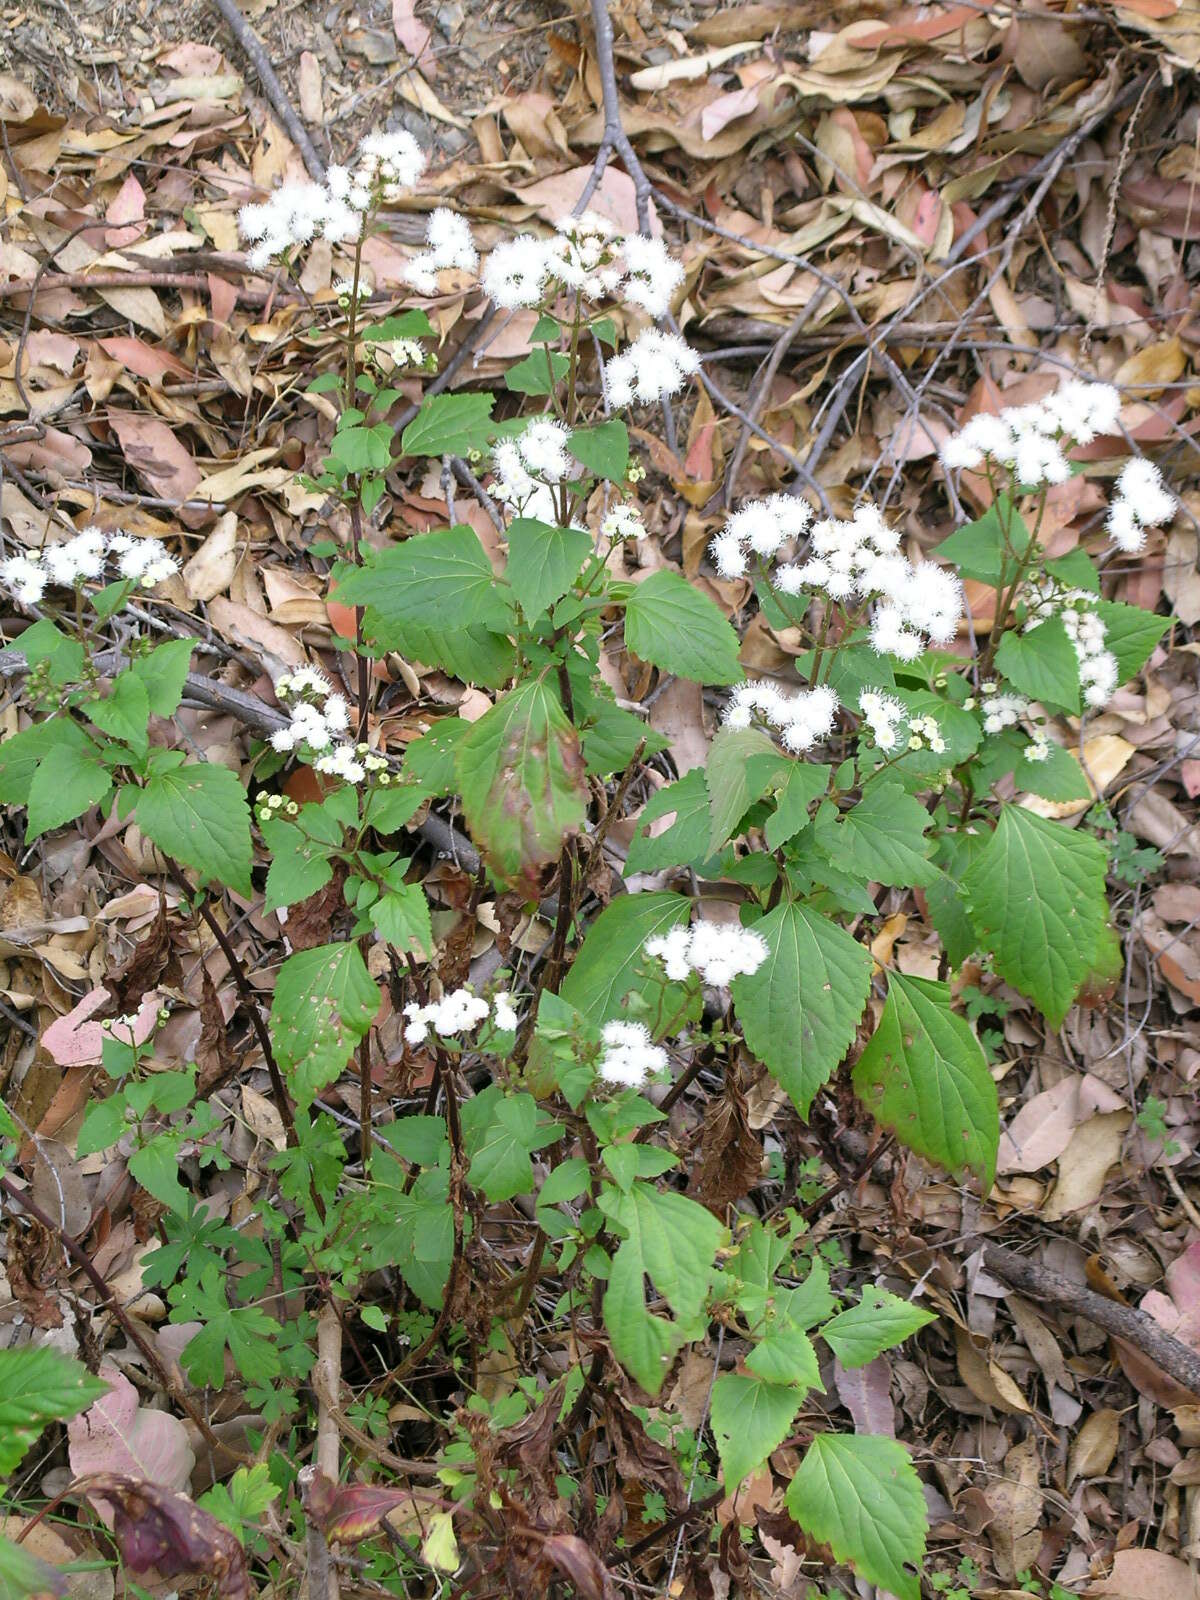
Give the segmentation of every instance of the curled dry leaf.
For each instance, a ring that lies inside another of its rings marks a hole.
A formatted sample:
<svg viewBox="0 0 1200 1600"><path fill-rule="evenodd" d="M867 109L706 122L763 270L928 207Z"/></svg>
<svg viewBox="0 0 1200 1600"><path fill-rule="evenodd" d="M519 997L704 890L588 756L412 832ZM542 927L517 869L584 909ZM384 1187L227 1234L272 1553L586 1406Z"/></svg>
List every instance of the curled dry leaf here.
<svg viewBox="0 0 1200 1600"><path fill-rule="evenodd" d="M244 1550L234 1534L213 1516L182 1494L171 1492L160 1484L117 1473L98 1473L87 1476L77 1485L95 1505L107 1507L124 1564L137 1575L153 1572L165 1577L185 1575L212 1580L223 1600L250 1600L252 1592Z"/></svg>

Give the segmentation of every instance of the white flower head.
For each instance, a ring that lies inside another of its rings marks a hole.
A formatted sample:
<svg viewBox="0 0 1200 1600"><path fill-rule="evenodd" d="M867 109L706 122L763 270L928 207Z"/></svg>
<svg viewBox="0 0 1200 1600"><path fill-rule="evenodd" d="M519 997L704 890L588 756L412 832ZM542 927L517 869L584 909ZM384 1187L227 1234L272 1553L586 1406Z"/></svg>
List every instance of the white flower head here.
<svg viewBox="0 0 1200 1600"><path fill-rule="evenodd" d="M680 336L651 328L645 330L623 351L608 363L605 378L610 403L616 407L626 407L634 402L649 403L677 393L684 387L687 377L699 371L699 356Z"/></svg>
<svg viewBox="0 0 1200 1600"><path fill-rule="evenodd" d="M481 281L485 291L501 308L510 310L538 305L542 299L550 268L549 256L545 243L532 235L521 235L514 239L501 243L492 250L484 266Z"/></svg>
<svg viewBox="0 0 1200 1600"><path fill-rule="evenodd" d="M666 1051L653 1043L648 1029L639 1022L611 1021L603 1027L601 1035L604 1048L599 1063L599 1075L606 1082L617 1086L640 1088L649 1076L665 1068L668 1061Z"/></svg>
<svg viewBox="0 0 1200 1600"><path fill-rule="evenodd" d="M631 504L621 503L612 507L601 523L600 532L613 543L625 540L641 541L647 537L647 530L638 509Z"/></svg>
<svg viewBox="0 0 1200 1600"><path fill-rule="evenodd" d="M27 605L36 605L41 599L47 585L47 572L36 558L23 555L18 555L7 559L0 566L0 580L19 603Z"/></svg>
<svg viewBox="0 0 1200 1600"><path fill-rule="evenodd" d="M621 286L622 297L655 318L663 317L670 309L673 296L685 279L684 267L669 252L661 239L633 233L621 242L626 275Z"/></svg>

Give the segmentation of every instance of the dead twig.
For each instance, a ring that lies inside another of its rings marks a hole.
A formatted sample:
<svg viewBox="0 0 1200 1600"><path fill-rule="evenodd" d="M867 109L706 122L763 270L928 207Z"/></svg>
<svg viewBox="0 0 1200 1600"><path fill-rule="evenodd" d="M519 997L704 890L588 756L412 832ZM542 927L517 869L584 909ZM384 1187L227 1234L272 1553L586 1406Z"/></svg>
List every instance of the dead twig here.
<svg viewBox="0 0 1200 1600"><path fill-rule="evenodd" d="M325 166L301 120L292 106L262 44L236 5L236 0L213 0L247 58L253 66L266 95L292 142L300 152L309 173L315 182L324 183L326 174Z"/></svg>
<svg viewBox="0 0 1200 1600"><path fill-rule="evenodd" d="M1001 1246L986 1243L982 1254L985 1267L1001 1280L1034 1298L1086 1319L1114 1337L1133 1347L1186 1389L1200 1397L1200 1353L1167 1332L1153 1317L1135 1308L1113 1301Z"/></svg>

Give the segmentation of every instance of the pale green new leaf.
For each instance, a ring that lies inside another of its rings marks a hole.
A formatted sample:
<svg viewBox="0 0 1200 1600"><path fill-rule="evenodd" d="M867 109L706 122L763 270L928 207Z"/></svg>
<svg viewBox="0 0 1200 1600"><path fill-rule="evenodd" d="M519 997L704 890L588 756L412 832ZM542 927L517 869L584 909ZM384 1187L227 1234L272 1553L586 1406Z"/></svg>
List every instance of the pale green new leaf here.
<svg viewBox="0 0 1200 1600"><path fill-rule="evenodd" d="M386 942L401 952L429 960L434 949L429 904L424 889L418 884L405 884L400 889L385 891L370 907L367 913L368 919Z"/></svg>
<svg viewBox="0 0 1200 1600"><path fill-rule="evenodd" d="M803 1401L803 1391L788 1385L768 1382L759 1377L730 1373L719 1376L713 1385L711 1400L711 1426L721 1463L724 1488L727 1495L733 1494L745 1478L761 1466L787 1436Z"/></svg>
<svg viewBox="0 0 1200 1600"><path fill-rule="evenodd" d="M270 1033L275 1053L298 1103L308 1106L318 1091L334 1080L346 1066L358 1041L365 1035L379 1007L379 993L355 942L350 941L297 952L285 961L279 971L270 1011Z"/></svg>
<svg viewBox="0 0 1200 1600"><path fill-rule="evenodd" d="M1040 1007L1053 1027L1059 1026L1095 963L1109 915L1105 895L1106 856L1102 846L1091 835L1039 817L1019 806L1003 806L997 827L964 876L962 886L971 919L982 946L992 952L999 973Z"/></svg>
<svg viewBox="0 0 1200 1600"><path fill-rule="evenodd" d="M0 1351L0 1476L12 1473L48 1422L76 1416L106 1392L109 1385L90 1375L80 1363L47 1346L26 1346Z"/></svg>
<svg viewBox="0 0 1200 1600"><path fill-rule="evenodd" d="M725 685L740 682L744 675L738 659L738 636L712 600L678 574L662 568L638 585L628 600L625 618L625 643L635 655L667 672L704 684Z"/></svg>
<svg viewBox="0 0 1200 1600"><path fill-rule="evenodd" d="M708 854L714 854L732 837L739 819L783 775L790 764L763 729L752 727L744 729L723 728L717 732L710 748L706 770L710 812Z"/></svg>
<svg viewBox="0 0 1200 1600"><path fill-rule="evenodd" d="M817 1542L829 1545L836 1559L850 1564L861 1576L902 1600L919 1600L920 1586L917 1571L924 1557L928 1518L920 1480L904 1446L886 1437L822 1433L814 1439L785 1495L790 1516Z"/></svg>
<svg viewBox="0 0 1200 1600"><path fill-rule="evenodd" d="M558 1138L563 1128L553 1121L541 1121L536 1100L526 1092L506 1096L499 1085L492 1085L462 1107L462 1127L469 1163L469 1180L472 1186L481 1189L489 1201L497 1202L534 1190L531 1153Z"/></svg>
<svg viewBox="0 0 1200 1600"><path fill-rule="evenodd" d="M902 1143L952 1172L972 1170L987 1190L994 1177L999 1131L997 1092L982 1049L968 1021L952 1010L949 984L889 972L888 996L878 1027L852 1071L855 1090L877 1120L894 1131Z"/></svg>
<svg viewBox="0 0 1200 1600"><path fill-rule="evenodd" d="M732 987L735 1009L749 1047L770 1069L802 1114L806 1116L812 1100L850 1048L870 990L871 958L867 950L827 918L798 903L784 902L753 926L770 947L770 956L752 975L735 978Z"/></svg>
<svg viewBox="0 0 1200 1600"><path fill-rule="evenodd" d="M875 1286L866 1286L858 1303L841 1312L819 1331L844 1369L851 1369L867 1365L883 1352L901 1343L922 1327L936 1319L933 1313Z"/></svg>

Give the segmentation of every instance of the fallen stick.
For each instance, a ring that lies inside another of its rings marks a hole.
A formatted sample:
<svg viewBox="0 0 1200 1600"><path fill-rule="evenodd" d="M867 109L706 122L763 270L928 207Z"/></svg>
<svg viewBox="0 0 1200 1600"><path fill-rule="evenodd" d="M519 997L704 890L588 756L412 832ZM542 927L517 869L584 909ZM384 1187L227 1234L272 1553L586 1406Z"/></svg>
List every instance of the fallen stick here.
<svg viewBox="0 0 1200 1600"><path fill-rule="evenodd" d="M1165 1330L1153 1317L1137 1309L1109 1299L1003 1247L987 1243L982 1253L985 1267L1001 1280L1037 1299L1088 1320L1147 1357L1184 1388L1200 1396L1200 1353Z"/></svg>
<svg viewBox="0 0 1200 1600"><path fill-rule="evenodd" d="M324 183L326 175L325 165L316 150L308 133L290 102L263 46L239 9L235 0L213 0L257 74L263 89L292 142L300 152L310 176L315 182Z"/></svg>

